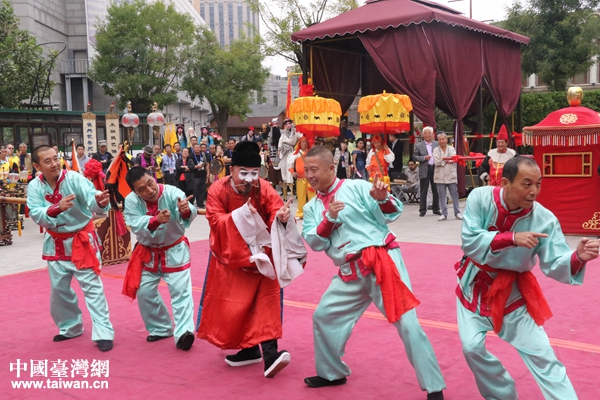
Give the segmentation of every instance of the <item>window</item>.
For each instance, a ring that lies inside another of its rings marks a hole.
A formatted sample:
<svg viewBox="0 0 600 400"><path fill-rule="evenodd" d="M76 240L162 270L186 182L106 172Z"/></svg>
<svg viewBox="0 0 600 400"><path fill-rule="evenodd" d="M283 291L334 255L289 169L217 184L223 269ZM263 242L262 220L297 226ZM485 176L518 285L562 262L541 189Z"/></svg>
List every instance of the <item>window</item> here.
<svg viewBox="0 0 600 400"><path fill-rule="evenodd" d="M204 5L202 2L200 5L200 15L203 20L205 20L205 12Z"/></svg>
<svg viewBox="0 0 600 400"><path fill-rule="evenodd" d="M224 30L224 10L223 3L219 3L221 4L218 4L219 10L219 37L220 45L223 47L225 43Z"/></svg>
<svg viewBox="0 0 600 400"><path fill-rule="evenodd" d="M544 176L551 177L592 177L592 152L579 152L577 153L547 153L543 155L544 159Z"/></svg>
<svg viewBox="0 0 600 400"><path fill-rule="evenodd" d="M12 126L2 126L1 128L0 126L1 136L1 143L4 145L9 144L13 144L13 146L15 142L14 137L14 131Z"/></svg>
<svg viewBox="0 0 600 400"><path fill-rule="evenodd" d="M239 39L242 35L243 37L243 10L242 3L238 3L238 37Z"/></svg>
<svg viewBox="0 0 600 400"><path fill-rule="evenodd" d="M213 3L209 3L209 25L211 30L213 31L215 30L215 26L214 21L215 20L214 15L214 5Z"/></svg>
<svg viewBox="0 0 600 400"><path fill-rule="evenodd" d="M228 40L229 44L234 39L233 26L234 23L233 18L233 4L234 3L230 2L227 4L228 8L228 13L227 17L228 19L229 35Z"/></svg>
<svg viewBox="0 0 600 400"><path fill-rule="evenodd" d="M588 74L587 70L585 73L579 74L575 76L571 79L571 83L574 84L589 84Z"/></svg>

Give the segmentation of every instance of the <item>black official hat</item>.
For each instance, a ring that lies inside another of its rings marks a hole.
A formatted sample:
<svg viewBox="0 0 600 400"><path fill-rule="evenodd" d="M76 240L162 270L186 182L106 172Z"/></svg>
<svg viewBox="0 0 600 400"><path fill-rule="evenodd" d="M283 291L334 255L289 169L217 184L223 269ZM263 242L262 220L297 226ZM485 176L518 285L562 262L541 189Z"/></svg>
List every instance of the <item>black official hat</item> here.
<svg viewBox="0 0 600 400"><path fill-rule="evenodd" d="M241 166L245 167L256 168L261 167L261 163L260 148L257 142L250 141L240 141L235 145L233 152L231 164L233 166Z"/></svg>

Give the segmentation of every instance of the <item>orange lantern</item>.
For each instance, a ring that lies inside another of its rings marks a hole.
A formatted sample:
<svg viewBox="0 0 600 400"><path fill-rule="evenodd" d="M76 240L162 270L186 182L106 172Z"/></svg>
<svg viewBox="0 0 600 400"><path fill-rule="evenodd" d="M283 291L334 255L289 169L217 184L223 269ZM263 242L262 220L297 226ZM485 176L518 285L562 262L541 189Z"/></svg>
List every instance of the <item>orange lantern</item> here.
<svg viewBox="0 0 600 400"><path fill-rule="evenodd" d="M341 105L335 100L316 96L314 97L300 97L294 100L290 107L290 117L294 122L297 131L303 134L310 139L315 137L325 137L338 136L341 114Z"/></svg>
<svg viewBox="0 0 600 400"><path fill-rule="evenodd" d="M407 95L403 95L388 93L384 91L382 94L372 95L362 97L358 106L358 111L360 114L360 130L362 133L375 134L395 134L410 131L410 113L412 110L412 104L410 99Z"/></svg>

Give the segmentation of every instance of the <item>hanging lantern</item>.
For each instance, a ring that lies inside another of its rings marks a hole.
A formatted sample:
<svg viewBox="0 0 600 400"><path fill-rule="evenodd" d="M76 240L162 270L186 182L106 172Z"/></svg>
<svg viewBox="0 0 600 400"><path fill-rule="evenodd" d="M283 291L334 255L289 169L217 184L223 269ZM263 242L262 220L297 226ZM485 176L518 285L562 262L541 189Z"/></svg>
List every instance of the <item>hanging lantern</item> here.
<svg viewBox="0 0 600 400"><path fill-rule="evenodd" d="M152 111L147 117L147 121L148 125L152 128L155 140L158 140L160 135L160 127L165 124L165 117L161 112L157 111L158 107L156 102L154 102L152 107Z"/></svg>
<svg viewBox="0 0 600 400"><path fill-rule="evenodd" d="M133 113L132 114L132 110L131 101L127 101L127 107L128 113L124 114L121 121L122 125L127 128L128 139L130 144L132 144L135 131L135 129L139 124L139 116Z"/></svg>
<svg viewBox="0 0 600 400"><path fill-rule="evenodd" d="M410 99L407 95L403 95L388 93L384 91L382 94L372 95L362 97L358 106L358 111L360 114L360 130L362 133L375 134L397 134L410 131L410 113L412 110L412 104Z"/></svg>
<svg viewBox="0 0 600 400"><path fill-rule="evenodd" d="M290 117L294 122L297 131L304 134L307 138L339 136L339 127L341 115L341 105L335 100L316 96L314 97L300 97L294 100L290 107Z"/></svg>

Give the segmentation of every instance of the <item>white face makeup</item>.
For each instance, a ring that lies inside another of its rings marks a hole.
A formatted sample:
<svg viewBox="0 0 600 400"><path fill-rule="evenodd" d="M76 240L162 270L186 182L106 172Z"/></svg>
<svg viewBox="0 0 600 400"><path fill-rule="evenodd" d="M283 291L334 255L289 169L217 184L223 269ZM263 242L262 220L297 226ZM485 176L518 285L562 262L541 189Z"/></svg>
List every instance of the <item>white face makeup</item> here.
<svg viewBox="0 0 600 400"><path fill-rule="evenodd" d="M239 179L246 182L251 183L258 180L259 176L259 171L255 170L251 170L241 169L239 172Z"/></svg>

